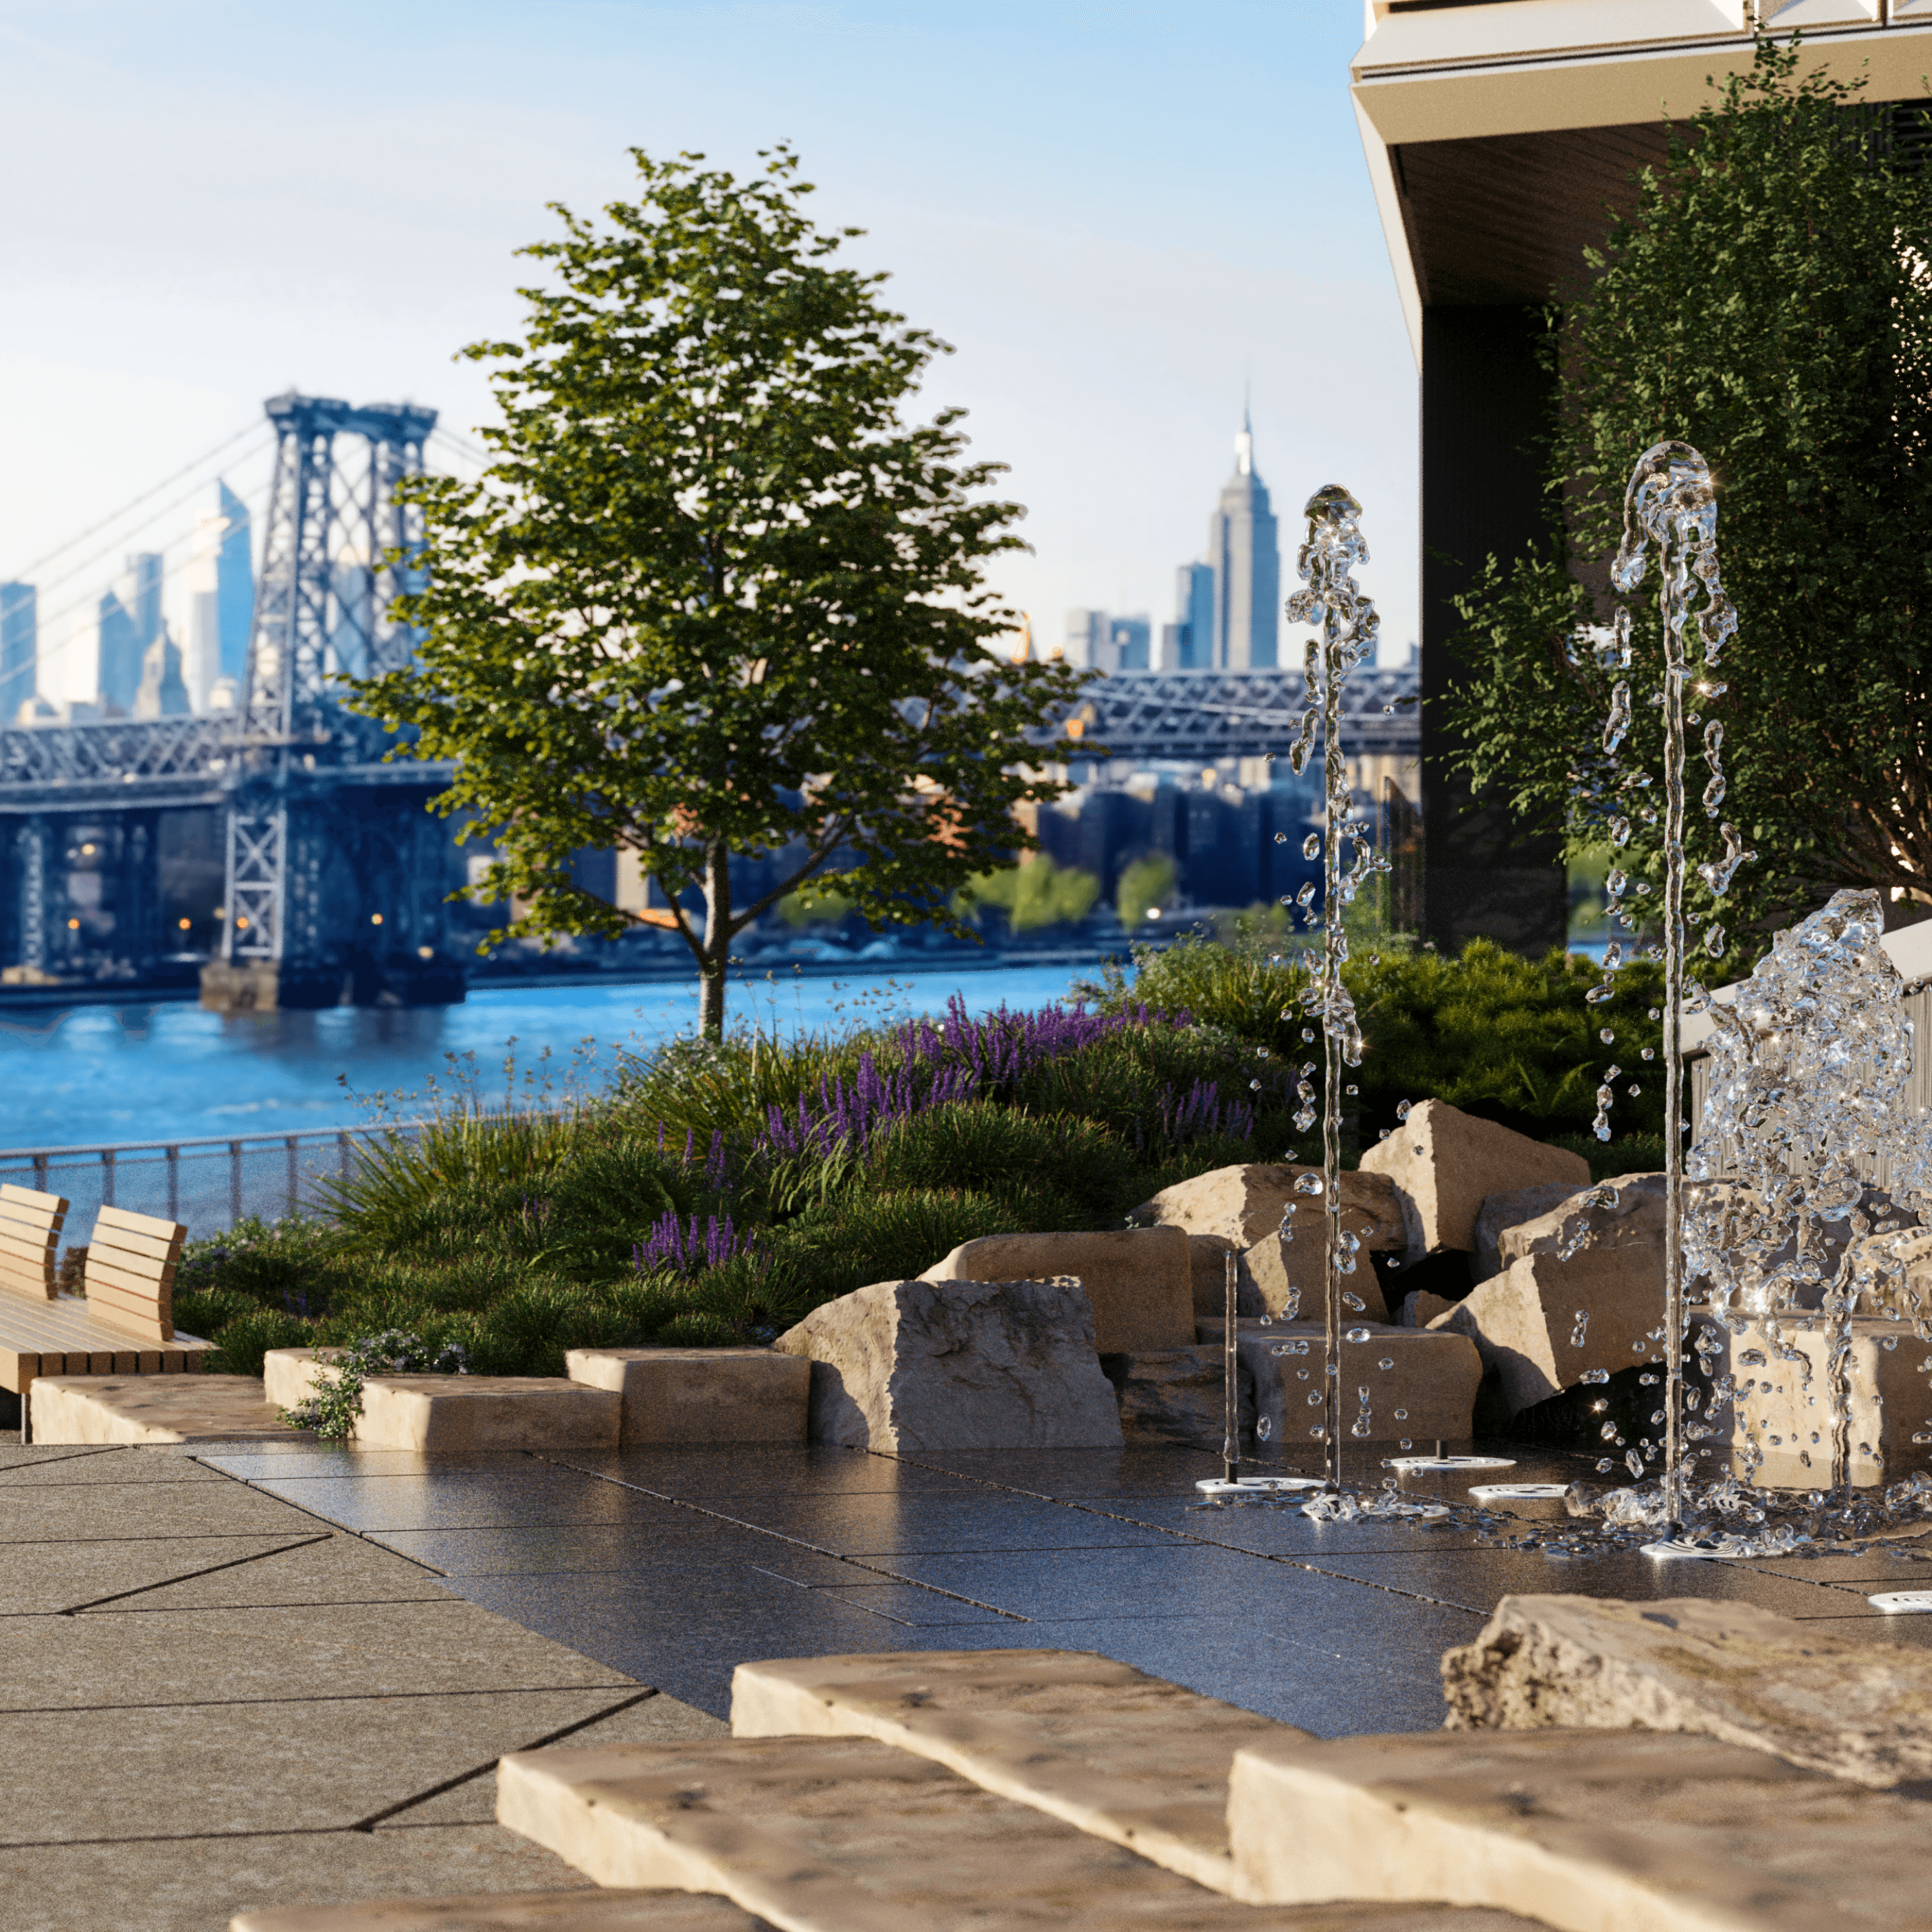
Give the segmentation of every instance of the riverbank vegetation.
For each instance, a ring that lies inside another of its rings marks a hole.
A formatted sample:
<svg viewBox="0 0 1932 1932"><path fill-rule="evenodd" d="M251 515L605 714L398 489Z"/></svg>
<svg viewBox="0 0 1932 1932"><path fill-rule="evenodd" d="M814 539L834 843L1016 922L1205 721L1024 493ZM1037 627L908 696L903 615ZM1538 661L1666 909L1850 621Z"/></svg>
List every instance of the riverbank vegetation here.
<svg viewBox="0 0 1932 1932"><path fill-rule="evenodd" d="M1301 1004L1308 979L1276 936L1232 943L1191 940L1106 975L1079 1007L970 1017L957 998L946 1017L782 1039L746 1031L722 1041L682 1039L623 1064L607 1091L550 1111L462 1091L425 1124L389 1131L306 1219L245 1225L188 1248L176 1288L176 1322L218 1342L230 1372L256 1373L268 1347L334 1345L388 1329L463 1348L478 1372L560 1374L568 1348L765 1342L814 1306L872 1281L916 1276L962 1241L1000 1232L1111 1228L1161 1186L1225 1164L1312 1155L1315 1137L1296 1126L1304 1069L1319 1060ZM1370 1048L1346 1099L1355 1150L1394 1124L1400 1102L1432 1096L1590 1153L1599 1174L1660 1164L1659 1083L1619 1104L1624 1137L1604 1146L1588 1135L1603 1062L1611 1051L1638 1065L1654 969L1627 968L1612 1004L1586 1004L1595 976L1582 962L1526 962L1478 941L1454 961L1392 944L1348 968Z"/></svg>

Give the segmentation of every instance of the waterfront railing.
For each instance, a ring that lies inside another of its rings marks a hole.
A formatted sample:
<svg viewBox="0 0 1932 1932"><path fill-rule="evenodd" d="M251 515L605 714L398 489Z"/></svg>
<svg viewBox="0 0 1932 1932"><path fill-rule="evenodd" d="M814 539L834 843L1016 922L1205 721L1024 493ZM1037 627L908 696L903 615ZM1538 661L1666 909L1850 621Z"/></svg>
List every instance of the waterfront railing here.
<svg viewBox="0 0 1932 1932"><path fill-rule="evenodd" d="M70 1199L69 1236L80 1238L101 1206L112 1206L185 1223L191 1240L218 1235L250 1216L271 1222L292 1214L325 1213L328 1204L326 1183L346 1179L352 1169L358 1148L374 1138L416 1132L415 1123L398 1125L87 1146L0 1150L0 1179Z"/></svg>

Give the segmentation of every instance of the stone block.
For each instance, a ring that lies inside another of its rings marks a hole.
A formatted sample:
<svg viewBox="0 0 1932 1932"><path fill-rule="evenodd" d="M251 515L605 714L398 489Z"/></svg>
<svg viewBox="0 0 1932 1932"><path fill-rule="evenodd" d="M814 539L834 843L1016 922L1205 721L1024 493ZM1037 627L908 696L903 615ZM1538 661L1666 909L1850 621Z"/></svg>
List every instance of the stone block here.
<svg viewBox="0 0 1932 1932"><path fill-rule="evenodd" d="M1484 1366L1498 1370L1503 1400L1511 1415L1579 1383L1586 1371L1626 1370L1661 1353L1660 1346L1646 1339L1663 1317L1659 1284L1652 1276L1642 1249L1580 1252L1564 1261L1547 1252L1529 1255L1473 1289L1468 1297L1432 1319L1429 1331L1467 1335L1480 1350Z"/></svg>
<svg viewBox="0 0 1932 1932"><path fill-rule="evenodd" d="M1100 1232L1056 1232L993 1235L964 1243L920 1277L928 1282L1078 1280L1092 1303L1096 1347L1107 1353L1184 1347L1192 1342L1194 1314L1190 1245L1180 1229L1166 1226Z"/></svg>
<svg viewBox="0 0 1932 1932"><path fill-rule="evenodd" d="M586 1888L570 1891L369 1900L352 1904L249 1910L231 1918L229 1932L760 1932L765 1924L723 1898L682 1891Z"/></svg>
<svg viewBox="0 0 1932 1932"><path fill-rule="evenodd" d="M616 1393L622 1400L621 1444L624 1447L716 1442L804 1442L807 1438L811 1371L808 1361L766 1348L652 1348L573 1350L566 1354L566 1372L572 1381Z"/></svg>
<svg viewBox="0 0 1932 1932"><path fill-rule="evenodd" d="M1397 1325L1417 1329L1426 1328L1437 1316L1445 1314L1457 1305L1457 1302L1424 1290L1412 1292L1403 1298Z"/></svg>
<svg viewBox="0 0 1932 1932"><path fill-rule="evenodd" d="M292 1409L314 1397L335 1379L332 1366L342 1352L338 1349L286 1348L268 1350L264 1355L263 1376L267 1401L274 1406Z"/></svg>
<svg viewBox="0 0 1932 1932"><path fill-rule="evenodd" d="M1167 1188L1134 1210L1131 1219L1142 1225L1179 1226L1191 1234L1216 1234L1246 1250L1265 1236L1278 1232L1288 1205L1294 1204L1298 1226L1320 1220L1320 1197L1298 1191L1297 1182L1322 1175L1319 1168L1287 1163L1249 1163L1214 1170ZM1402 1248L1406 1238L1402 1210L1394 1184L1382 1174L1351 1170L1340 1175L1342 1227L1370 1251L1394 1251Z"/></svg>
<svg viewBox="0 0 1932 1932"><path fill-rule="evenodd" d="M1244 1252L1240 1263L1240 1314L1293 1318L1321 1316L1326 1306L1326 1229L1317 1204L1314 1212L1300 1216L1293 1240L1286 1240L1277 1232L1267 1234ZM1345 1318L1384 1322L1388 1312L1379 1282L1365 1251L1353 1255L1354 1268L1341 1276Z"/></svg>
<svg viewBox="0 0 1932 1932"><path fill-rule="evenodd" d="M1712 1317L1696 1317L1698 1360L1718 1383L1730 1377L1732 1396L1702 1417L1700 1445L1717 1452L1703 1462L1730 1461L1762 1484L1809 1490L1832 1480L1832 1454L1826 1372L1832 1332L1824 1318L1815 1314L1786 1313L1772 1323L1748 1321L1738 1334ZM1932 1399L1919 1366L1929 1353L1904 1321L1881 1316L1852 1316L1850 1322L1848 1472L1855 1485L1874 1486L1932 1461L1932 1448L1912 1438L1932 1430Z"/></svg>
<svg viewBox="0 0 1932 1932"><path fill-rule="evenodd" d="M788 1932L1114 1932L1142 1925L1168 1932L1256 1932L1253 1910L1096 1834L975 1785L937 1761L861 1736L786 1736L670 1746L533 1751L504 1756L498 1768L499 1822L544 1846L602 1886L682 1886L717 1893ZM1325 1922L1339 1932L1395 1932L1400 1923L1344 1910ZM1403 1932L1421 1932L1425 1921L1409 1918Z"/></svg>
<svg viewBox="0 0 1932 1932"><path fill-rule="evenodd" d="M741 1664L733 1675L730 1724L734 1737L865 1736L936 1761L979 1786L1120 1845L1217 1892L1231 1892L1234 1877L1226 1832L1227 1785L1234 1750L1252 1742L1307 1734L1095 1654L1047 1649L891 1653Z"/></svg>
<svg viewBox="0 0 1932 1932"><path fill-rule="evenodd" d="M1455 1732L1343 1738L1324 1743L1270 1739L1238 1750L1230 1780L1228 1822L1240 1897L1305 1908L1333 1900L1410 1901L1511 1912L1560 1932L1868 1932L1925 1926L1932 1898L1932 1806L1798 1769L1762 1753L1718 1742L1636 1731L1547 1730L1512 1733Z"/></svg>
<svg viewBox="0 0 1932 1932"><path fill-rule="evenodd" d="M1430 1100L1414 1107L1405 1123L1362 1156L1361 1168L1393 1181L1402 1210L1404 1257L1412 1262L1443 1250L1474 1251L1476 1220L1489 1197L1544 1184L1567 1184L1574 1190L1589 1185L1589 1166L1582 1156L1530 1138L1493 1122L1474 1118L1440 1100Z"/></svg>
<svg viewBox="0 0 1932 1932"><path fill-rule="evenodd" d="M1115 1391L1122 1429L1126 1440L1178 1442L1219 1451L1225 1437L1224 1354L1220 1342L1182 1349L1102 1354L1100 1364ZM1252 1431L1254 1417L1252 1382L1244 1376L1240 1387L1240 1426L1244 1433Z"/></svg>
<svg viewBox="0 0 1932 1932"><path fill-rule="evenodd" d="M809 1435L814 1442L886 1450L1118 1447L1124 1439L1112 1390L1097 1360L1093 1304L1078 1282L912 1282L875 1283L818 1309L772 1345L780 1352L812 1360Z"/></svg>
<svg viewBox="0 0 1932 1932"><path fill-rule="evenodd" d="M1462 1335L1356 1321L1344 1324L1340 1359L1339 1418L1345 1442L1465 1441L1472 1436L1473 1409L1484 1368L1474 1344ZM1286 1449L1304 1448L1319 1439L1310 1432L1324 1422L1321 1400L1328 1357L1324 1324L1312 1322L1238 1324L1239 1358L1244 1381L1252 1384L1256 1434Z"/></svg>
<svg viewBox="0 0 1932 1932"><path fill-rule="evenodd" d="M1242 1245L1222 1234L1190 1233L1188 1237L1190 1259L1190 1282L1193 1306L1196 1315L1224 1315L1226 1294L1226 1258L1230 1253L1236 1256L1238 1264L1238 1302L1239 1295L1238 1263L1244 1250Z"/></svg>
<svg viewBox="0 0 1932 1932"><path fill-rule="evenodd" d="M300 1439L283 1424L267 1399L263 1382L253 1378L206 1373L193 1375L40 1377L32 1383L29 1394L31 1438L38 1445L88 1444L157 1444L260 1438Z"/></svg>
<svg viewBox="0 0 1932 1932"><path fill-rule="evenodd" d="M1628 1728L1702 1734L1812 1771L1880 1788L1932 1776L1932 1738L1922 1715L1932 1705L1932 1654L1921 1648L1852 1642L1746 1602L1698 1598L1630 1603L1577 1595L1505 1596L1474 1642L1445 1653L1442 1665L1451 1729Z"/></svg>
<svg viewBox="0 0 1932 1932"><path fill-rule="evenodd" d="M1485 1198L1474 1221L1472 1274L1478 1282L1502 1271L1507 1263L1499 1255L1500 1239L1506 1232L1545 1215L1574 1197L1578 1191L1567 1182L1556 1182L1491 1195Z"/></svg>
<svg viewBox="0 0 1932 1932"><path fill-rule="evenodd" d="M368 1378L363 1386L362 1413L352 1436L358 1446L428 1451L539 1450L564 1447L616 1449L620 1442L622 1398L612 1390L584 1386L562 1378L422 1375Z"/></svg>

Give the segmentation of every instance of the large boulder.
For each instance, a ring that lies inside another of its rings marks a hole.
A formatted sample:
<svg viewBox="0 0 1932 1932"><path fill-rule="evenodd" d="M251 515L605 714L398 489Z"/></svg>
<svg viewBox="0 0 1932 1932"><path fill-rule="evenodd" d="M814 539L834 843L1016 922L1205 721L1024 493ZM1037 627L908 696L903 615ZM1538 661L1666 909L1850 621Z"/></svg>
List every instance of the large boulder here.
<svg viewBox="0 0 1932 1932"><path fill-rule="evenodd" d="M1574 1198L1577 1192L1568 1182L1556 1182L1508 1191L1486 1196L1475 1220L1471 1272L1473 1280L1479 1282L1502 1271L1507 1264L1498 1251L1504 1233L1540 1218Z"/></svg>
<svg viewBox="0 0 1932 1932"><path fill-rule="evenodd" d="M1078 1281L911 1281L874 1283L819 1308L772 1344L776 1350L812 1361L809 1430L813 1442L896 1451L1028 1448L1114 1448L1124 1440L1114 1393L1097 1360L1093 1305Z"/></svg>
<svg viewBox="0 0 1932 1932"><path fill-rule="evenodd" d="M1325 1312L1327 1287L1325 1230L1317 1202L1316 1213L1300 1216L1292 1240L1276 1233L1265 1235L1240 1257L1238 1313L1290 1319L1317 1318ZM1386 1302L1366 1248L1345 1258L1354 1264L1340 1276L1343 1320L1382 1322L1387 1318Z"/></svg>
<svg viewBox="0 0 1932 1932"><path fill-rule="evenodd" d="M1429 1100L1414 1107L1404 1122L1361 1157L1362 1172L1385 1177L1394 1184L1402 1210L1405 1258L1412 1262L1444 1250L1474 1252L1476 1220L1488 1197L1543 1184L1567 1183L1574 1190L1589 1184L1588 1162L1580 1155L1532 1139L1498 1124L1472 1117L1441 1100Z"/></svg>
<svg viewBox="0 0 1932 1932"><path fill-rule="evenodd" d="M1565 1260L1546 1252L1525 1256L1428 1323L1429 1330L1465 1334L1475 1343L1485 1367L1497 1370L1505 1406L1512 1415L1580 1382L1588 1371L1615 1372L1646 1361L1661 1348L1647 1338L1663 1318L1659 1285L1641 1249L1580 1252Z"/></svg>
<svg viewBox="0 0 1932 1932"><path fill-rule="evenodd" d="M1526 1216L1501 1232L1497 1242L1498 1270L1531 1254L1641 1250L1649 1258L1658 1292L1661 1294L1666 1230L1666 1176L1659 1172L1621 1175L1598 1187L1578 1190L1534 1216Z"/></svg>
<svg viewBox="0 0 1932 1932"><path fill-rule="evenodd" d="M1879 1644L1838 1636L1746 1602L1696 1598L1632 1603L1576 1595L1506 1596L1473 1644L1447 1652L1442 1663L1450 1729L1625 1728L1701 1733L1864 1784L1884 1787L1932 1778L1932 1734L1922 1720L1932 1701L1932 1654L1918 1645Z"/></svg>
<svg viewBox="0 0 1932 1932"><path fill-rule="evenodd" d="M1100 1364L1115 1390L1122 1430L1127 1440L1177 1442L1218 1451L1226 1437L1224 1350L1219 1342L1186 1348L1102 1354ZM1252 1379L1244 1374L1238 1378L1239 1426L1244 1434L1251 1433L1255 1420Z"/></svg>
<svg viewBox="0 0 1932 1932"><path fill-rule="evenodd" d="M920 1277L930 1282L1077 1280L1092 1303L1096 1347L1104 1353L1186 1348L1196 1341L1191 1252L1186 1234L1178 1228L1160 1226L1102 1232L1054 1232L989 1235L962 1244Z"/></svg>
<svg viewBox="0 0 1932 1932"><path fill-rule="evenodd" d="M1133 1210L1130 1219L1137 1225L1177 1226L1191 1234L1216 1234L1246 1250L1266 1236L1278 1233L1288 1205L1295 1204L1297 1229L1320 1224L1321 1198L1298 1187L1298 1183L1322 1178L1320 1168L1286 1163L1248 1163L1215 1170L1169 1186ZM1405 1223L1394 1184L1382 1175L1350 1170L1339 1175L1342 1227L1370 1251L1396 1251L1405 1245Z"/></svg>
<svg viewBox="0 0 1932 1932"><path fill-rule="evenodd" d="M1344 1326L1339 1364L1339 1419L1344 1443L1468 1440L1484 1367L1477 1349L1463 1336L1352 1321ZM1319 1442L1327 1348L1325 1324L1317 1321L1238 1326L1238 1347L1244 1388L1251 1384L1257 1433L1287 1450L1307 1450Z"/></svg>

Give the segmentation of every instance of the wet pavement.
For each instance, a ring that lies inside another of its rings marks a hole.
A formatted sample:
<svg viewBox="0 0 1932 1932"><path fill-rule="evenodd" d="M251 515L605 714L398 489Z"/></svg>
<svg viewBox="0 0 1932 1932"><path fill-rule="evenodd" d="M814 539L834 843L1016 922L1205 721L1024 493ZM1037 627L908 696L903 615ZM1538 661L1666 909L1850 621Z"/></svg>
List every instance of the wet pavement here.
<svg viewBox="0 0 1932 1932"><path fill-rule="evenodd" d="M887 1650L1057 1647L1094 1651L1322 1735L1438 1728L1442 1652L1474 1637L1502 1594L1562 1592L1635 1600L1684 1595L1742 1600L1878 1642L1932 1641L1932 1618L1882 1616L1865 1600L1870 1592L1932 1584L1928 1564L1886 1555L1660 1562L1624 1549L1579 1557L1502 1546L1493 1532L1445 1521L1312 1522L1291 1506L1201 1507L1193 1484L1221 1472L1218 1457L1183 1448L889 1455L821 1447L437 1457L293 1444L200 1454L200 1462L423 1567L451 1592L674 1698L724 1717L734 1666L744 1660ZM1588 1459L1485 1445L1515 1463L1478 1480L1565 1483L1592 1472ZM1524 1520L1504 1532L1505 1540L1560 1526Z"/></svg>

